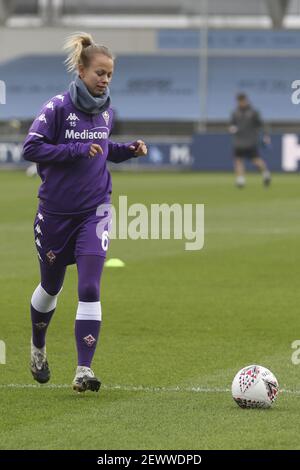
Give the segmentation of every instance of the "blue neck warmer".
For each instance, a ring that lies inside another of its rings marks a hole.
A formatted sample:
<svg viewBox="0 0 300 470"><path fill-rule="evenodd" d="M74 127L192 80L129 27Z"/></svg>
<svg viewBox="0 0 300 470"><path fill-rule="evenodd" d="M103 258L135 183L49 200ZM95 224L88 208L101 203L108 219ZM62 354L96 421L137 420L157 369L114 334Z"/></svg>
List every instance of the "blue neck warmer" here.
<svg viewBox="0 0 300 470"><path fill-rule="evenodd" d="M110 92L108 87L100 97L96 97L91 94L84 83L78 75L75 80L71 82L69 89L71 99L75 107L81 111L90 114L98 114L107 110L110 105Z"/></svg>

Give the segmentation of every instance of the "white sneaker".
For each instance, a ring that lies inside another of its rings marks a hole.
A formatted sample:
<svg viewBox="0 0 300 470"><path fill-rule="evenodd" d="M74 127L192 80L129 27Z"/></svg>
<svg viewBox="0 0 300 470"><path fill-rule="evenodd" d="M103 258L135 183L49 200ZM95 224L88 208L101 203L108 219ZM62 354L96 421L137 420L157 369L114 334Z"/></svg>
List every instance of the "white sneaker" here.
<svg viewBox="0 0 300 470"><path fill-rule="evenodd" d="M244 176L237 176L236 179L236 186L239 188L243 188L245 186L246 182L246 181Z"/></svg>
<svg viewBox="0 0 300 470"><path fill-rule="evenodd" d="M49 381L50 377L50 372L47 360L46 351L46 345L42 348L37 348L33 343L31 338L31 356L30 369L34 379L40 383L45 383Z"/></svg>
<svg viewBox="0 0 300 470"><path fill-rule="evenodd" d="M73 386L73 390L77 391L78 392L84 392L87 390L95 391L98 392L100 388L101 384L101 382L95 377L94 372L90 368L83 366L78 366L76 370L76 373L72 384Z"/></svg>
<svg viewBox="0 0 300 470"><path fill-rule="evenodd" d="M271 182L271 175L269 171L265 171L263 174L263 185L266 187L270 186Z"/></svg>

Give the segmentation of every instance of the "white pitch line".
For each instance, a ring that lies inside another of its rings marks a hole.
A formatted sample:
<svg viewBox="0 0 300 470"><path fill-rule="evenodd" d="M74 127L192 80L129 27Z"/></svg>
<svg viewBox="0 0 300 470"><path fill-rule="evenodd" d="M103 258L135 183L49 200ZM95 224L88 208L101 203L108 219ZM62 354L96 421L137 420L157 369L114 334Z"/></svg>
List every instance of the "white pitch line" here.
<svg viewBox="0 0 300 470"><path fill-rule="evenodd" d="M155 387L145 386L123 385L119 384L113 385L104 384L100 387L105 390L133 392L168 393L180 392L183 393L228 393L232 390L228 388L213 388L196 386L190 387L181 387L177 386L173 387L165 387L161 386ZM0 384L0 389L48 389L52 390L63 389L71 389L71 384L47 384L43 385L35 384L14 384ZM300 395L300 390L279 389L281 393L285 393L293 395Z"/></svg>
<svg viewBox="0 0 300 470"><path fill-rule="evenodd" d="M138 392L165 392L169 393L178 392L185 392L208 393L226 393L230 391L229 389L198 387L150 387L139 385L140 386L128 385L111 385L103 384L100 388L107 390L119 391ZM36 384L0 384L0 389L6 388L19 389L38 389L42 388L49 389L60 389L71 388L71 384Z"/></svg>
<svg viewBox="0 0 300 470"><path fill-rule="evenodd" d="M230 391L230 389L215 388L201 387L178 387L180 386L172 387L155 387L137 386L115 385L104 385L104 388L110 390L132 391L137 392L141 391L142 392L165 392L169 393L178 392L186 392L207 393L226 393Z"/></svg>

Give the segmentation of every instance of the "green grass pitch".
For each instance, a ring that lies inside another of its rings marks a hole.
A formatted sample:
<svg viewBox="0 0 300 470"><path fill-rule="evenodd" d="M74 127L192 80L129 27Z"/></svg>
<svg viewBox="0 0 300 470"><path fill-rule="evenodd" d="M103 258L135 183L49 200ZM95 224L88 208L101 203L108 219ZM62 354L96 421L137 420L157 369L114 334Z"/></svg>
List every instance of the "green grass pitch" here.
<svg viewBox="0 0 300 470"><path fill-rule="evenodd" d="M275 175L270 189L263 188L258 175L249 175L245 190L235 189L232 174L113 174L114 200L120 195L128 195L129 203L205 203L205 245L202 251L184 251L184 241L115 240L111 245L108 256L120 258L127 264L123 269L105 269L101 292L103 318L102 333L92 368L104 383L100 393L75 394L70 387L77 362L73 330L77 301L77 274L74 266L68 268L65 284L48 334L47 347L53 387L36 385L29 372L30 319L29 314L30 297L39 280L32 230L39 180L28 178L21 172L1 172L0 177L0 278L1 284L0 339L6 342L7 364L0 364L0 400L1 406L0 449L299 449L300 391L300 366L291 364L292 342L300 338L300 181L298 175ZM254 362L273 370L283 391L271 410L241 410L232 400L230 390L233 377L240 368Z"/></svg>

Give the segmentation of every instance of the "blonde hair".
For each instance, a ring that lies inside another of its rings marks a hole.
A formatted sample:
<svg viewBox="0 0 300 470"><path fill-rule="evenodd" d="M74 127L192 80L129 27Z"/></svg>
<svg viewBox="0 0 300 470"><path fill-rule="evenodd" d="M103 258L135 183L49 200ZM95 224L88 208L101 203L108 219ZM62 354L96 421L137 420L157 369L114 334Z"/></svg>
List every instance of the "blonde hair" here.
<svg viewBox="0 0 300 470"><path fill-rule="evenodd" d="M68 53L67 59L64 62L67 68L67 71L70 72L77 70L79 64L83 65L84 67L88 67L90 63L92 56L98 53L102 54L114 60L114 58L110 50L106 46L100 45L95 43L91 35L87 33L83 32L76 32L66 38L66 40L63 49L67 51Z"/></svg>

